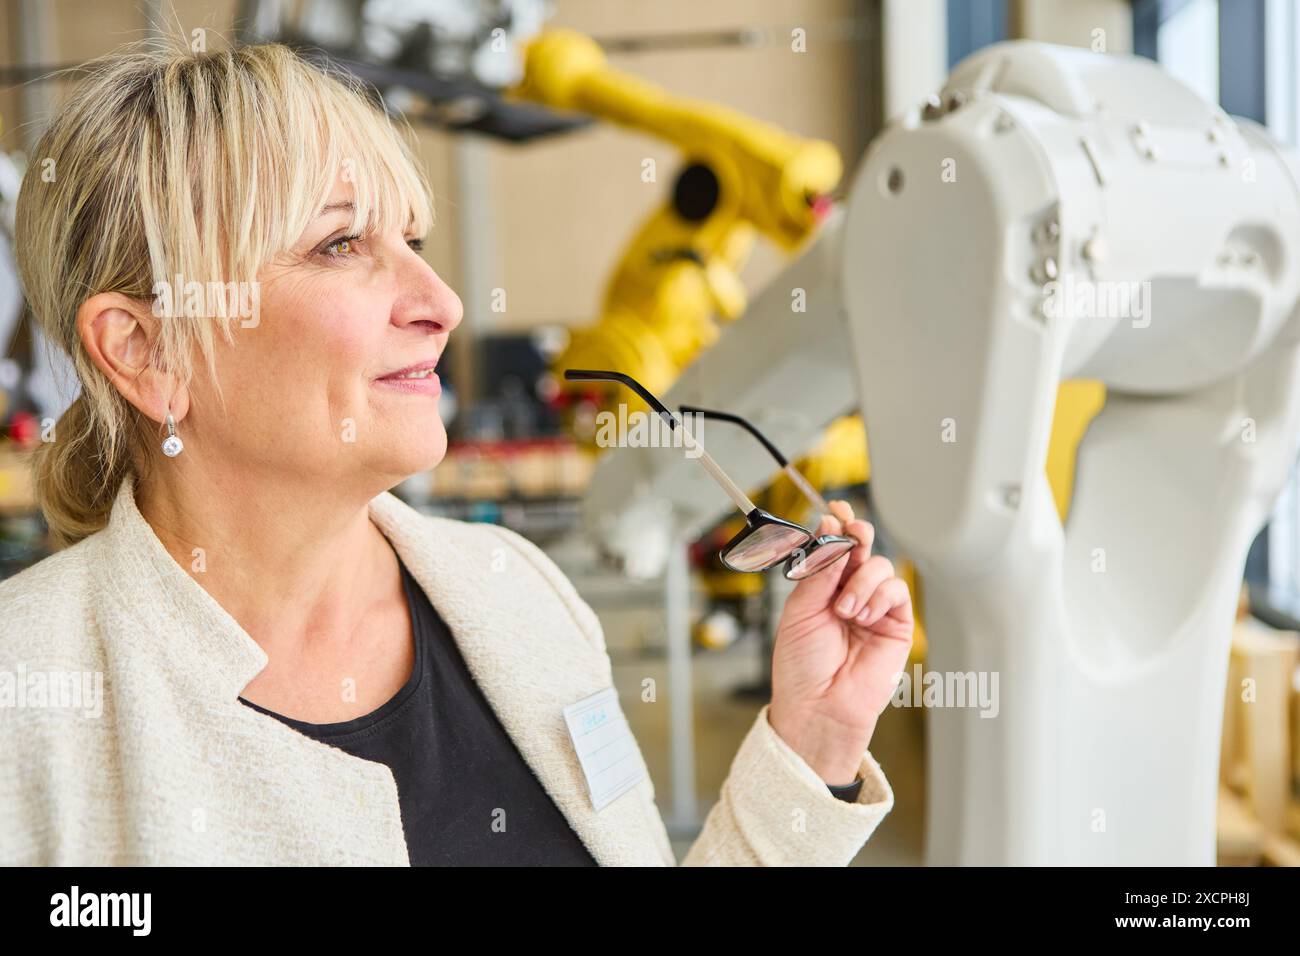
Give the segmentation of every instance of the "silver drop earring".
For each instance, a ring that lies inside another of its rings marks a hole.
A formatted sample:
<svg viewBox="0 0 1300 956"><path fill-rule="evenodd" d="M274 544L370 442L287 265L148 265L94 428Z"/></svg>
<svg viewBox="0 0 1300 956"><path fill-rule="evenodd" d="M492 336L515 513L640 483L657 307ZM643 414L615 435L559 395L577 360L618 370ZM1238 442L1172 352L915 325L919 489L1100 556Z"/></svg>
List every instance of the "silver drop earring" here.
<svg viewBox="0 0 1300 956"><path fill-rule="evenodd" d="M173 415L169 411L165 421L168 432L168 437L162 442L162 451L167 456L173 458L179 455L182 451L184 446L182 440L177 436L175 422Z"/></svg>

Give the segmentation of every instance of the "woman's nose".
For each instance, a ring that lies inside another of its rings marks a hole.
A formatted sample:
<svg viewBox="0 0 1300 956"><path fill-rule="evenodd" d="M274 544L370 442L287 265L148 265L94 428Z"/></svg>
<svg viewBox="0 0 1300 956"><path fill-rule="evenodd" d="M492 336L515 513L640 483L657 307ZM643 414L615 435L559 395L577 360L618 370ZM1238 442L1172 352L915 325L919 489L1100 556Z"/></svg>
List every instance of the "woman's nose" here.
<svg viewBox="0 0 1300 956"><path fill-rule="evenodd" d="M437 325L437 332L447 334L454 330L463 319L463 304L456 292L426 263L421 262L422 275L416 280L417 286L409 297L404 297L395 310L394 319L402 324L421 322Z"/></svg>

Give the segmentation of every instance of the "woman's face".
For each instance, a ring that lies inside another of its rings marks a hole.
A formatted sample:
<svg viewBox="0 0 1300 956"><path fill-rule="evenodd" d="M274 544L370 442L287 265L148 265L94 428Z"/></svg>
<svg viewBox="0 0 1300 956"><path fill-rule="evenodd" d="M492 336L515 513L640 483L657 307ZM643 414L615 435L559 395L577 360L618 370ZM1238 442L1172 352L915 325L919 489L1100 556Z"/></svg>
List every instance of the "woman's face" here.
<svg viewBox="0 0 1300 956"><path fill-rule="evenodd" d="M256 319L234 320L234 345L217 336L217 369L228 412L223 410L212 391L197 387L181 432L189 431L202 446L253 476L331 482L364 490L383 489L442 461L448 439L438 411L440 388L437 377L396 380L392 373L438 362L464 311L460 299L416 251L423 237L395 232L358 239L349 238L351 187L340 181L320 215L312 221L291 251L259 275L260 307Z"/></svg>

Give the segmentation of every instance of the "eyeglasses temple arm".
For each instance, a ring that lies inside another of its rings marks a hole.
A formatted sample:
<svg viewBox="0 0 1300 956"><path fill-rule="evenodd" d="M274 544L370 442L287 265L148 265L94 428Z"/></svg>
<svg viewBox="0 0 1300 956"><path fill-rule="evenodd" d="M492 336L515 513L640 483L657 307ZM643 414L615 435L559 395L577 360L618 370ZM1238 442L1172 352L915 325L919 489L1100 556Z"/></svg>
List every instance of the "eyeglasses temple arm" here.
<svg viewBox="0 0 1300 956"><path fill-rule="evenodd" d="M748 497L731 479L687 429L683 427L682 432L685 439L690 443L690 447L698 449L701 462L740 510L747 516L755 509L755 505Z"/></svg>
<svg viewBox="0 0 1300 956"><path fill-rule="evenodd" d="M738 425L746 430L765 447L774 459L784 468L788 466L789 462L776 446L755 426L744 418L736 414L703 408L691 405L681 405L678 410L683 414L696 414L715 419L726 421Z"/></svg>
<svg viewBox="0 0 1300 956"><path fill-rule="evenodd" d="M757 427L741 416L730 413L688 405L682 405L679 410L684 414L696 414L733 423L743 428L759 441L782 467L783 471L792 482L808 499L818 511L817 522L820 523L820 516L831 513L828 504L823 497L802 474Z"/></svg>
<svg viewBox="0 0 1300 956"><path fill-rule="evenodd" d="M611 371L566 369L564 373L566 380L597 380L618 382L632 389L666 421L672 429L680 427L688 448L698 449L701 463L746 517L755 509L755 505L716 462L677 417L656 397L633 378L624 374Z"/></svg>
<svg viewBox="0 0 1300 956"><path fill-rule="evenodd" d="M818 524L822 515L831 514L828 504L822 496L793 464L787 464L784 470L787 476L808 498L818 510Z"/></svg>

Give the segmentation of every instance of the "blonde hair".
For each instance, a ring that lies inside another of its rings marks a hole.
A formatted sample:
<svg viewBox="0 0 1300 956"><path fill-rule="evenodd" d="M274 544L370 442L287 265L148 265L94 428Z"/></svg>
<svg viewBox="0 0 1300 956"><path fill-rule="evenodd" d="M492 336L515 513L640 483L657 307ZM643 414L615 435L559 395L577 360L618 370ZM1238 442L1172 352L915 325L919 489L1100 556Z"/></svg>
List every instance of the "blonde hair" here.
<svg viewBox="0 0 1300 956"><path fill-rule="evenodd" d="M33 458L36 498L57 545L72 544L105 526L116 494L127 474L141 474L158 455L155 426L131 405L85 353L76 324L77 309L91 295L115 291L148 303L160 282L172 285L176 276L204 283L254 281L260 269L295 243L343 174L354 187L352 231L361 235L410 227L422 236L433 224L431 189L415 158L408 126L397 128L367 99L358 81L309 64L284 45L265 44L197 54L170 41L154 42L84 64L88 76L52 119L30 159L17 200L15 244L20 275L30 309L48 338L71 357L83 391L55 425L55 440L41 443ZM231 341L233 317L165 316L152 360L187 383L193 378L197 350L216 386L213 327Z"/></svg>

